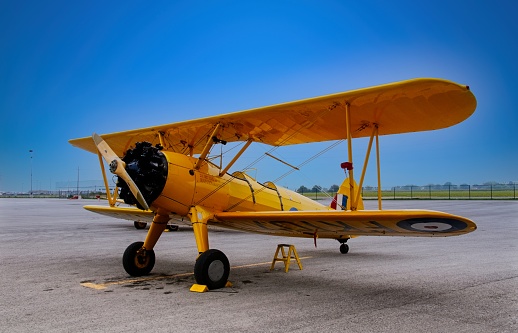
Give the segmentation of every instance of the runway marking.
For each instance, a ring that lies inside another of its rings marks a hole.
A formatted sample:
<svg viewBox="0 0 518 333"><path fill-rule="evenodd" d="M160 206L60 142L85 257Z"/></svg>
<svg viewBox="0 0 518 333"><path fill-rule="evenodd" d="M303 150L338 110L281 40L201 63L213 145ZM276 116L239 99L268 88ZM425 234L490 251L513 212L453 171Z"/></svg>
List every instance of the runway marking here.
<svg viewBox="0 0 518 333"><path fill-rule="evenodd" d="M193 271L188 273L184 273L169 275L165 275L145 277L140 278L128 279L113 281L102 283L84 282L80 283L81 286L97 290L102 290L106 289L110 286L117 285L122 285L126 284L142 282L176 278L185 277L189 276L194 275ZM271 261L265 262L235 266L231 266L231 269L236 269L267 265L271 265ZM301 257L298 259L303 260L312 258L312 256L308 256L304 257Z"/></svg>

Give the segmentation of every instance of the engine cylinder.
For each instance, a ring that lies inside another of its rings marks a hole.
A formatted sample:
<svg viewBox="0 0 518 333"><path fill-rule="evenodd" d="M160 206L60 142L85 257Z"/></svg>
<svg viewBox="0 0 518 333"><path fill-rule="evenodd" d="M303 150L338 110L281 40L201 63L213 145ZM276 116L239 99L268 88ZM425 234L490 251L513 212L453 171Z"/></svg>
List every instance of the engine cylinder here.
<svg viewBox="0 0 518 333"><path fill-rule="evenodd" d="M125 155L122 159L126 164L126 170L137 186L142 194L148 205L151 205L153 201L157 199L164 189L167 180L168 168L168 163L165 155L161 152L162 148L160 145L153 146L148 142L137 142L134 149L128 149ZM117 181L117 185L120 189L120 197L126 204L135 205L141 209L143 209L131 192L130 188L122 178L118 177Z"/></svg>

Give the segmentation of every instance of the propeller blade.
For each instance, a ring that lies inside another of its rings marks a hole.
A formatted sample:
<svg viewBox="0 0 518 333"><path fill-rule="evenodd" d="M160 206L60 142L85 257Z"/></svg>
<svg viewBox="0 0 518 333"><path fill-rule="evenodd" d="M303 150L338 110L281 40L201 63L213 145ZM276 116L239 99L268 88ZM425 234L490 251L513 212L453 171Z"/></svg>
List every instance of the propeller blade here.
<svg viewBox="0 0 518 333"><path fill-rule="evenodd" d="M123 173L117 176L121 177L124 180L129 187L132 193L137 200L140 204L145 210L149 210L149 208L142 194L135 183L128 174L124 168L124 173Z"/></svg>
<svg viewBox="0 0 518 333"><path fill-rule="evenodd" d="M93 133L92 137L96 145L98 150L104 158L109 164L110 171L124 180L130 189L130 190L139 203L146 210L150 210L148 205L142 194L133 180L127 172L125 168L125 162L120 159L111 148L100 136L95 133Z"/></svg>
<svg viewBox="0 0 518 333"><path fill-rule="evenodd" d="M107 162L110 163L114 160L120 160L120 159L111 148L98 134L94 133L93 133L92 137L96 145L98 150Z"/></svg>

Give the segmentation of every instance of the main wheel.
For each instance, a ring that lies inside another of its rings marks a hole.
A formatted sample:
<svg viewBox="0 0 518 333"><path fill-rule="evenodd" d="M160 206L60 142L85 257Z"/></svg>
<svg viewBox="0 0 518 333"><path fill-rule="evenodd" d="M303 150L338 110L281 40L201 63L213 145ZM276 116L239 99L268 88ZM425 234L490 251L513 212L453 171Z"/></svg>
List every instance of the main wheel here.
<svg viewBox="0 0 518 333"><path fill-rule="evenodd" d="M340 251L343 255L344 254L348 253L349 249L349 246L347 244L343 243L340 246Z"/></svg>
<svg viewBox="0 0 518 333"><path fill-rule="evenodd" d="M228 259L224 253L215 249L210 249L201 254L196 261L194 268L194 275L197 283L201 285L205 285L210 289L216 289L224 287L226 285L230 271L230 265Z"/></svg>
<svg viewBox="0 0 518 333"><path fill-rule="evenodd" d="M143 242L135 242L128 246L123 255L123 266L127 273L132 276L141 276L149 274L153 268L155 263L155 255L153 250L143 250Z"/></svg>
<svg viewBox="0 0 518 333"><path fill-rule="evenodd" d="M146 228L147 224L148 223L144 222L134 221L134 227L137 229L142 229Z"/></svg>

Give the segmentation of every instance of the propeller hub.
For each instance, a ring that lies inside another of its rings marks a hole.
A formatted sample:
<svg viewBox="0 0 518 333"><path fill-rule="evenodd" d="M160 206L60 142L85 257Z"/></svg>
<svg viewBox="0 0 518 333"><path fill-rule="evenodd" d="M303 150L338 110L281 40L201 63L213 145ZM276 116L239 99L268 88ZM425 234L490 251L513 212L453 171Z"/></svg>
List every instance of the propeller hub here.
<svg viewBox="0 0 518 333"><path fill-rule="evenodd" d="M112 160L109 165L109 169L111 173L115 173L115 172L117 169L118 165L118 161L116 160Z"/></svg>

